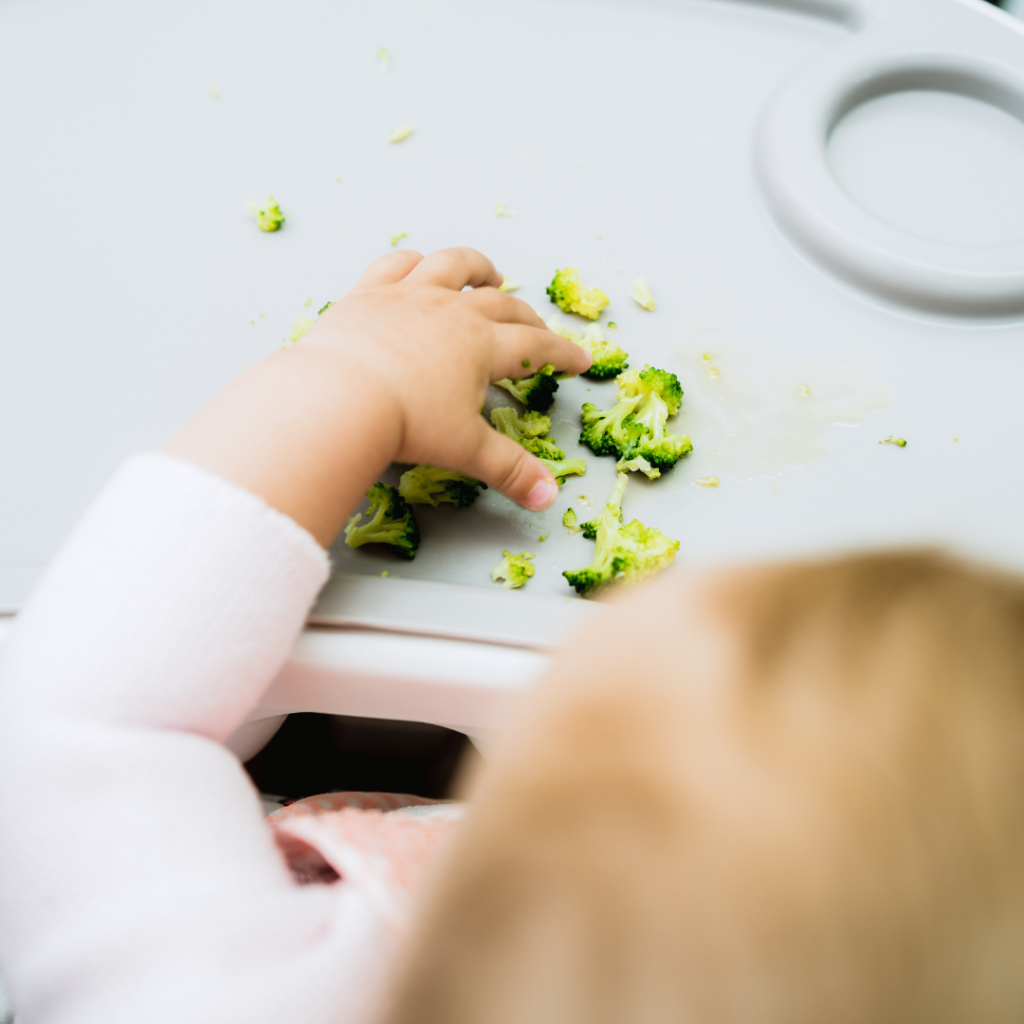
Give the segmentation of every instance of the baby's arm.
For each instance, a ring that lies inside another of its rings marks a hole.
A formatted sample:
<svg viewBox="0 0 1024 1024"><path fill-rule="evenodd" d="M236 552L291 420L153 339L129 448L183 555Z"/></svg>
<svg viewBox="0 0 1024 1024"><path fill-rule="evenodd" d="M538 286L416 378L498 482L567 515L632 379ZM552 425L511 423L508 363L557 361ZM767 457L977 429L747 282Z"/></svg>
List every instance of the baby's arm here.
<svg viewBox="0 0 1024 1024"><path fill-rule="evenodd" d="M524 377L547 363L575 374L588 368L591 356L553 333L527 304L497 290L503 278L486 258L472 249L450 249L423 258L412 250L397 251L374 262L351 292L322 315L298 345L262 361L237 380L165 448L166 452L204 467L258 495L306 528L322 545L328 545L366 489L392 461L433 464L477 478L533 511L550 507L558 493L557 484L540 460L491 428L479 414L489 383L507 377Z"/></svg>
<svg viewBox="0 0 1024 1024"><path fill-rule="evenodd" d="M377 262L353 292L330 309L299 345L264 360L227 389L159 455L141 456L122 469L77 528L21 616L0 667L0 955L21 1014L34 1023L205 1021L335 1020L359 969L366 945L347 925L359 916L341 887L295 890L262 824L258 802L238 763L222 746L278 672L327 573L326 545L377 474L393 459L430 462L466 472L537 508L550 503L543 466L479 417L488 380L523 373L523 360L577 372L589 361L582 351L545 330L529 308L491 287L463 293L462 284L497 284L498 274L479 254L460 250L425 258L402 252Z"/></svg>

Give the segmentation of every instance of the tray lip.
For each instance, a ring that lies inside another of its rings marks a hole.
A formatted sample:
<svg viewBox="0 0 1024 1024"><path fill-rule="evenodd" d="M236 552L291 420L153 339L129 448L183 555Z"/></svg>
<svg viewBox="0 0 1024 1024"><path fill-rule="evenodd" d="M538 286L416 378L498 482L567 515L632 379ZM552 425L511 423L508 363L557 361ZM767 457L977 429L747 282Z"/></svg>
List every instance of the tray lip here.
<svg viewBox="0 0 1024 1024"><path fill-rule="evenodd" d="M571 596L532 595L526 592L437 581L370 576L357 573L333 572L307 620L312 627L359 628L385 633L443 638L547 652L561 646L567 636L591 620L598 612L601 605ZM502 624L495 625L495 616L509 614Z"/></svg>

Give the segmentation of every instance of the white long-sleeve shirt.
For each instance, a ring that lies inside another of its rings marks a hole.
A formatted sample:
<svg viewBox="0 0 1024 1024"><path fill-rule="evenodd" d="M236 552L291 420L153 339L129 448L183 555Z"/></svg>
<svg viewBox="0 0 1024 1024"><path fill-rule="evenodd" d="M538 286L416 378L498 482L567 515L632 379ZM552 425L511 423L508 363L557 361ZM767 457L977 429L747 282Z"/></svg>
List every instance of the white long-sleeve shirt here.
<svg viewBox="0 0 1024 1024"><path fill-rule="evenodd" d="M135 457L121 469L75 530L18 620L0 663L0 961L22 1024L190 1024L363 1022L375 1014L398 941L360 887L344 883L297 887L265 826L257 794L235 757L222 746L280 670L329 571L326 554L305 531L254 496L207 472L160 454Z"/></svg>

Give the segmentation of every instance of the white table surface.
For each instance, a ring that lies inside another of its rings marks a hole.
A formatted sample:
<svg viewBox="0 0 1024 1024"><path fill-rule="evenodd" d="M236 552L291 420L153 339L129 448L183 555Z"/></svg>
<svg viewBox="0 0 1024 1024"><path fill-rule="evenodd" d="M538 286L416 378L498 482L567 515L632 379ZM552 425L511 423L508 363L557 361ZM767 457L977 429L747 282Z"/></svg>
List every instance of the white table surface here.
<svg viewBox="0 0 1024 1024"><path fill-rule="evenodd" d="M120 0L23 0L0 8L0 137L17 141L17 159L0 160L0 194L9 197L0 252L0 609L15 610L89 499L127 453L155 447L243 367L280 344L294 316L339 295L400 230L417 249L469 243L492 255L538 309L553 268L573 262L606 291L634 363L654 362L680 373L687 395L679 426L693 435L695 453L662 482L631 482L625 511L680 538L682 565L712 565L898 543L935 543L1024 569L1024 487L1017 442L1024 430L1024 324L1019 316L948 316L903 307L835 276L778 226L759 182L754 142L768 103L793 77L909 11L919 17L921 45L954 51L976 35L1002 61L1024 66L1024 36L1009 18L973 0L811 0L791 3L426 0L256 2L189 0L161 9ZM558 526L563 509L584 494L598 507L614 476L611 460L593 459L585 481L572 480L551 513L528 515L489 492L470 510L425 510L421 556L406 565L381 552L337 550L338 569L367 580L331 583L316 621L349 623L348 631L310 633L267 701L276 709L407 715L485 732L501 698L538 671L546 648L577 620L561 571L589 561L589 545ZM962 97L857 111L835 134L835 175L881 218L890 209L960 245L1024 243L1024 177L991 176L955 210L947 203L972 152L1003 154L1011 171L1024 156L1020 124L998 110L965 116ZM504 546L537 551L537 575L523 595L498 595L486 576ZM610 401L611 384L565 383L554 411L555 434L571 454L580 401ZM455 605L520 600L521 624L507 637L488 634L497 617L454 614ZM261 235L240 204L274 193L291 218L279 235ZM420 622L424 603L409 582L458 588L466 599L437 602L443 621ZM394 587L369 626L352 609L385 567ZM900 171L948 137L947 153L924 190ZM633 277L649 278L660 306L649 315L627 299ZM940 37L936 14L970 18L975 31ZM708 383L701 354L710 352L729 388ZM392 128L412 121L417 133L396 147L385 141ZM892 157L910 129L924 148ZM888 160L894 174L880 182L864 172ZM373 55L383 44L394 60L382 75ZM812 401L794 410L795 388L807 382ZM906 450L877 444L890 433L908 438ZM722 481L713 491L692 482L713 473ZM517 215L495 217L499 201Z"/></svg>

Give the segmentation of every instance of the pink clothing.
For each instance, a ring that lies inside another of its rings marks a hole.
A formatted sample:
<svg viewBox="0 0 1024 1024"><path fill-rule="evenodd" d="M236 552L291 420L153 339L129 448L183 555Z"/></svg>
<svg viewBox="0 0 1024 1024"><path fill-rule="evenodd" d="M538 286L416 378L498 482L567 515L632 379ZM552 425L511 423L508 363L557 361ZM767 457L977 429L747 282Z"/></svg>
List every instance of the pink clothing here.
<svg viewBox="0 0 1024 1024"><path fill-rule="evenodd" d="M265 825L257 795L235 757L223 746L280 670L328 573L328 557L305 531L246 491L188 464L160 455L134 457L121 469L73 533L19 620L0 662L0 958L22 1024L219 1024L297 1021L308 1024L370 1021L378 1015L409 912L410 889L458 810L420 820L411 811L353 820L351 811L315 818L293 814L273 828ZM331 884L297 885L274 835L299 858L342 876Z"/></svg>

